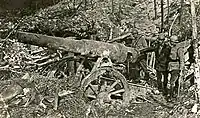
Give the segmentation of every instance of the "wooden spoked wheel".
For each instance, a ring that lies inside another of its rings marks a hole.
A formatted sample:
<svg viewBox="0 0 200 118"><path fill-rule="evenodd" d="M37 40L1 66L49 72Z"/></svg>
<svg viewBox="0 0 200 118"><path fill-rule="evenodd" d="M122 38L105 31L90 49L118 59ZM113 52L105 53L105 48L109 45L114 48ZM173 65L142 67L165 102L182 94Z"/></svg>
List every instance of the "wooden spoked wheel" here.
<svg viewBox="0 0 200 118"><path fill-rule="evenodd" d="M101 104L106 103L111 103L114 101L118 101L122 103L123 105L127 105L129 101L130 97L130 94L128 84L125 77L118 71L110 67L102 67L92 72L87 76L83 79L82 84L81 84L84 91L84 96L91 100L98 100Z"/></svg>

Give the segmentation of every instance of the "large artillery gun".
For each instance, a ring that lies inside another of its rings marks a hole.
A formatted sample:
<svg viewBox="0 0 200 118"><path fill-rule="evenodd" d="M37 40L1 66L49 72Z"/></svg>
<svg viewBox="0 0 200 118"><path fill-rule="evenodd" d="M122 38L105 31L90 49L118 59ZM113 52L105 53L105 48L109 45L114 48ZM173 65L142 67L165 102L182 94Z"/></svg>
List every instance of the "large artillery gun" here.
<svg viewBox="0 0 200 118"><path fill-rule="evenodd" d="M81 79L80 85L83 90L86 97L90 99L95 99L102 103L110 103L114 101L120 101L125 105L129 102L130 98L130 92L128 83L124 75L118 71L115 67L115 65L127 62L131 62L134 63L140 55L140 50L133 48L124 46L123 44L117 43L109 43L98 41L82 39L77 41L75 37L69 37L65 38L49 36L39 34L24 32L17 32L16 35L19 42L45 47L52 49L61 50L68 52L77 54L88 57L96 57L98 58L95 64L88 75ZM82 66L81 62L78 68L77 74Z"/></svg>

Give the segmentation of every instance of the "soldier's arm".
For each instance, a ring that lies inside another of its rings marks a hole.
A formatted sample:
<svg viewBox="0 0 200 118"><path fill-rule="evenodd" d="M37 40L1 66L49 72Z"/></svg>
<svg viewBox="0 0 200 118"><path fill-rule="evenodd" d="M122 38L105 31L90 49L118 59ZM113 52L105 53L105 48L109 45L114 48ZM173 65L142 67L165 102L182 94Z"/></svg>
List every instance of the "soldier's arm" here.
<svg viewBox="0 0 200 118"><path fill-rule="evenodd" d="M142 36L141 39L143 47L148 47L147 40L146 42L146 37L144 36Z"/></svg>

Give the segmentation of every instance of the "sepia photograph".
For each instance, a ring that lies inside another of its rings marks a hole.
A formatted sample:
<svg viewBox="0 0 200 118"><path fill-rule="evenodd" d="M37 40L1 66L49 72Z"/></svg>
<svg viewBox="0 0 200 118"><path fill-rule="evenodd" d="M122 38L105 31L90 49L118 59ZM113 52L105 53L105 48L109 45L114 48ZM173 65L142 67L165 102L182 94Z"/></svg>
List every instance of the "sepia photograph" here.
<svg viewBox="0 0 200 118"><path fill-rule="evenodd" d="M200 0L0 0L0 118L200 118L200 38L199 34L200 24Z"/></svg>

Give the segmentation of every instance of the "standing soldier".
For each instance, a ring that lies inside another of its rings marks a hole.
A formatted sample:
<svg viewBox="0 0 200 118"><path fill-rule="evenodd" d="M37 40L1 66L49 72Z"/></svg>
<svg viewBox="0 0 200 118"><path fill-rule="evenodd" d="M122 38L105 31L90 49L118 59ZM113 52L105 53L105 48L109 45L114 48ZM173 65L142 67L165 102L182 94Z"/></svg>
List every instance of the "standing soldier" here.
<svg viewBox="0 0 200 118"><path fill-rule="evenodd" d="M135 29L131 29L131 32L127 34L121 36L117 38L113 39L110 41L107 42L113 42L115 41L123 43L125 46L129 47L138 48L136 49L140 50L144 49L148 47L147 42L145 38L145 36L139 34L137 30ZM127 74L128 78L140 79L142 74L142 78L144 77L147 72L146 65L146 55L142 55L137 61L136 63L129 63L128 61L127 65L128 69ZM144 71L141 71L142 70Z"/></svg>
<svg viewBox="0 0 200 118"><path fill-rule="evenodd" d="M157 83L158 89L161 93L162 91L164 95L167 95L168 92L167 91L168 76L168 72L167 68L168 68L169 57L170 51L170 47L165 40L165 34L163 33L161 33L158 38L158 42L157 44L155 54L156 52L156 65L157 79ZM163 83L162 81L162 75L164 79Z"/></svg>
<svg viewBox="0 0 200 118"><path fill-rule="evenodd" d="M178 45L179 41L177 36L173 35L175 36L171 36L170 39L171 50L170 54L169 58L170 56L170 61L168 65L168 69L171 75L170 82L170 101L172 98L176 98L178 91L178 83L179 77L183 75L183 72L185 64L184 51L185 53L184 44L182 45Z"/></svg>
<svg viewBox="0 0 200 118"><path fill-rule="evenodd" d="M136 48L142 50L140 49L144 49L148 47L147 42L145 38L145 36L141 35L139 35L137 30L132 30L132 34L131 32L132 36L131 34L132 42L131 47Z"/></svg>
<svg viewBox="0 0 200 118"><path fill-rule="evenodd" d="M146 60L147 55L146 54L142 54L144 55L140 56L136 62L137 63L132 64L134 65L136 69L134 73L133 71L134 74L135 72L136 76L137 74L136 79L140 78L138 79L148 79L148 74ZM145 37L144 35L140 35L137 30L132 30L132 34L134 38L131 39L133 39L132 42L131 47L136 48L140 50L142 50L148 48L147 42Z"/></svg>
<svg viewBox="0 0 200 118"><path fill-rule="evenodd" d="M142 79L146 76L147 71L146 66L146 55L142 55L138 58L137 62L133 63L129 63L129 61L127 65L128 73L127 71L128 78L129 78L135 81ZM127 42L126 42L126 46L138 49L139 50L140 50L144 49L148 47L147 42L144 36L139 34L137 30L136 29L132 29L129 36L126 41L129 41Z"/></svg>

